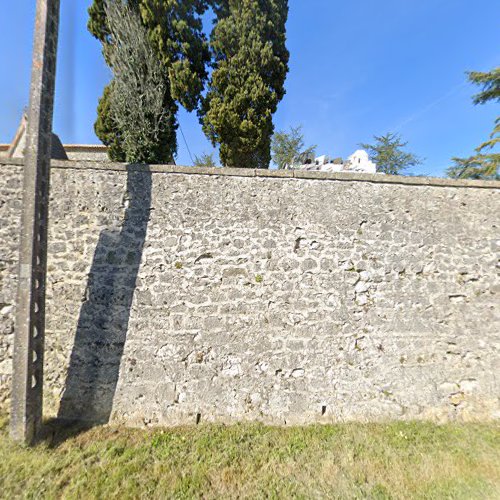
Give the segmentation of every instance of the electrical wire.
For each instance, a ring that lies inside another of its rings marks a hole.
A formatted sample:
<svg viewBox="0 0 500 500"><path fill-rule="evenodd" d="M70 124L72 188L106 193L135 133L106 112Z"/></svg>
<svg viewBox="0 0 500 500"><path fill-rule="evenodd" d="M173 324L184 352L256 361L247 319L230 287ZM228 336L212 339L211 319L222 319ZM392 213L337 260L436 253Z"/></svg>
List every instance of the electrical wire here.
<svg viewBox="0 0 500 500"><path fill-rule="evenodd" d="M192 165L194 165L194 161L188 144L181 125L179 122L179 128L181 132L181 134L184 140L184 142L188 151L188 153L190 157Z"/></svg>

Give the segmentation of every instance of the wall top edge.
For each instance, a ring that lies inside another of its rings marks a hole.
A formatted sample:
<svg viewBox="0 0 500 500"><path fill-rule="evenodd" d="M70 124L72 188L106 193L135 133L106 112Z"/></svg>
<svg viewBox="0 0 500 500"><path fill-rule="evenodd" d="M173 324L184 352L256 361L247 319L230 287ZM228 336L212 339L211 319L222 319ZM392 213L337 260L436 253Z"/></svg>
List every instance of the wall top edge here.
<svg viewBox="0 0 500 500"><path fill-rule="evenodd" d="M315 171L289 170L270 170L246 168L212 167L192 167L172 165L154 165L83 161L70 161L52 160L51 169L93 170L104 171L141 171L155 173L224 176L295 179L314 180L364 182L372 183L423 186L460 187L495 189L500 189L500 181L484 180L457 180L445 178L417 177L356 173L336 173ZM4 158L0 157L0 166L23 166L25 161L21 158Z"/></svg>

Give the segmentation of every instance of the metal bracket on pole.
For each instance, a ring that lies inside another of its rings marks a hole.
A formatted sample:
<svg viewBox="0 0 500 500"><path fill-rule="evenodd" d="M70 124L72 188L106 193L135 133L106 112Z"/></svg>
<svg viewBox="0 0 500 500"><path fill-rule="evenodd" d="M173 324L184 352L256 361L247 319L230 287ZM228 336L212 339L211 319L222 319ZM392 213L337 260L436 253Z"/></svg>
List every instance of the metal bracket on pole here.
<svg viewBox="0 0 500 500"><path fill-rule="evenodd" d="M43 371L44 349L46 271L47 263L47 231L52 127L57 51L60 0L37 0L36 19L29 107L24 168L23 205L21 224L16 323L14 346L11 421L11 437L17 441L26 444L32 444L42 423L43 407Z"/></svg>

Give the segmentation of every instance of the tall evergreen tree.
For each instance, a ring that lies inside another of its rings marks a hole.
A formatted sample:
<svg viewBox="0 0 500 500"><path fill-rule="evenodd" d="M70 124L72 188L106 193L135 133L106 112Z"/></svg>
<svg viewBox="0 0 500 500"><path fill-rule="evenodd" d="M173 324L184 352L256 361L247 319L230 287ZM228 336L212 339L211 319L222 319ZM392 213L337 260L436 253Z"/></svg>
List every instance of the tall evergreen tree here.
<svg viewBox="0 0 500 500"><path fill-rule="evenodd" d="M173 161L172 154L168 147L175 139L175 119L164 106L164 97L168 92L163 64L159 64L146 28L142 23L139 13L127 4L120 2L108 2L106 6L107 23L110 30L113 47L109 54L113 76L113 84L110 88L110 114L120 133L121 146L127 162L140 163L154 163L160 160Z"/></svg>
<svg viewBox="0 0 500 500"><path fill-rule="evenodd" d="M498 147L500 143L500 116L495 120L495 126L488 140L482 144L474 151L477 153L468 158L453 158L454 165L447 170L448 176L454 178L470 178L475 179L500 178L500 152L495 152L494 148ZM470 72L468 75L471 82L482 87L481 91L473 97L474 104L484 104L492 101L500 102L500 66L489 72Z"/></svg>
<svg viewBox="0 0 500 500"><path fill-rule="evenodd" d="M154 159L158 162L172 161L177 151L176 129L178 125L176 117L179 105L184 106L189 112L197 108L207 76L206 65L210 59L208 44L202 30L202 16L210 2L205 0L95 0L89 9L89 30L103 45L103 54L108 65L112 66L113 41L106 16L106 2L124 2L139 14L142 23L147 30L149 38L165 79L165 89L163 99L165 118L169 122L162 127L163 133L159 139L162 144L157 148L158 154ZM105 90L98 107L98 118L95 125L96 133L103 143L109 146L111 160L123 161L126 157L123 147L123 139L120 127L112 115L110 101L114 86L112 81Z"/></svg>
<svg viewBox="0 0 500 500"><path fill-rule="evenodd" d="M215 4L216 22L211 39L211 48L214 61L214 67L207 95L203 103L201 114L204 131L214 146L220 145L220 160L226 166L268 168L271 158L271 139L274 130L273 115L285 93L284 84L288 70L289 53L286 47L286 23L288 15L288 0L220 0Z"/></svg>

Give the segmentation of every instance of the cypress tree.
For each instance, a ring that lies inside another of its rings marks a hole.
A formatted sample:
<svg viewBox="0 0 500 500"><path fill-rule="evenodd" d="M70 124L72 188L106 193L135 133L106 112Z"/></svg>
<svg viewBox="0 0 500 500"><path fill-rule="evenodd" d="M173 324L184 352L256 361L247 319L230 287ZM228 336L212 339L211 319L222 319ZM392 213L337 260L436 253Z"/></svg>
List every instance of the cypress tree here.
<svg viewBox="0 0 500 500"><path fill-rule="evenodd" d="M279 103L285 94L284 84L288 70L289 53L286 47L286 23L288 15L288 0L220 0L215 4L216 22L211 38L211 49L214 62L214 68L209 84L208 92L202 106L201 115L203 130L214 146L220 145L220 160L226 166L257 168L268 168L271 158L271 139L274 130L273 117Z"/></svg>
<svg viewBox="0 0 500 500"><path fill-rule="evenodd" d="M139 14L142 23L147 31L149 39L165 77L165 89L163 103L167 122L163 124L159 147L153 155L156 162L172 162L177 150L176 130L178 126L176 117L179 105L184 106L188 111L192 111L198 107L207 76L206 66L210 59L208 43L203 33L201 16L206 10L208 1L201 0L95 0L89 9L89 18L88 29L103 44L103 55L108 65L112 66L113 43L106 16L106 2L123 2ZM111 99L114 86L112 81L105 89L98 107L98 116L95 126L96 133L103 143L109 146L110 159L123 162L127 156L120 127L111 113Z"/></svg>

